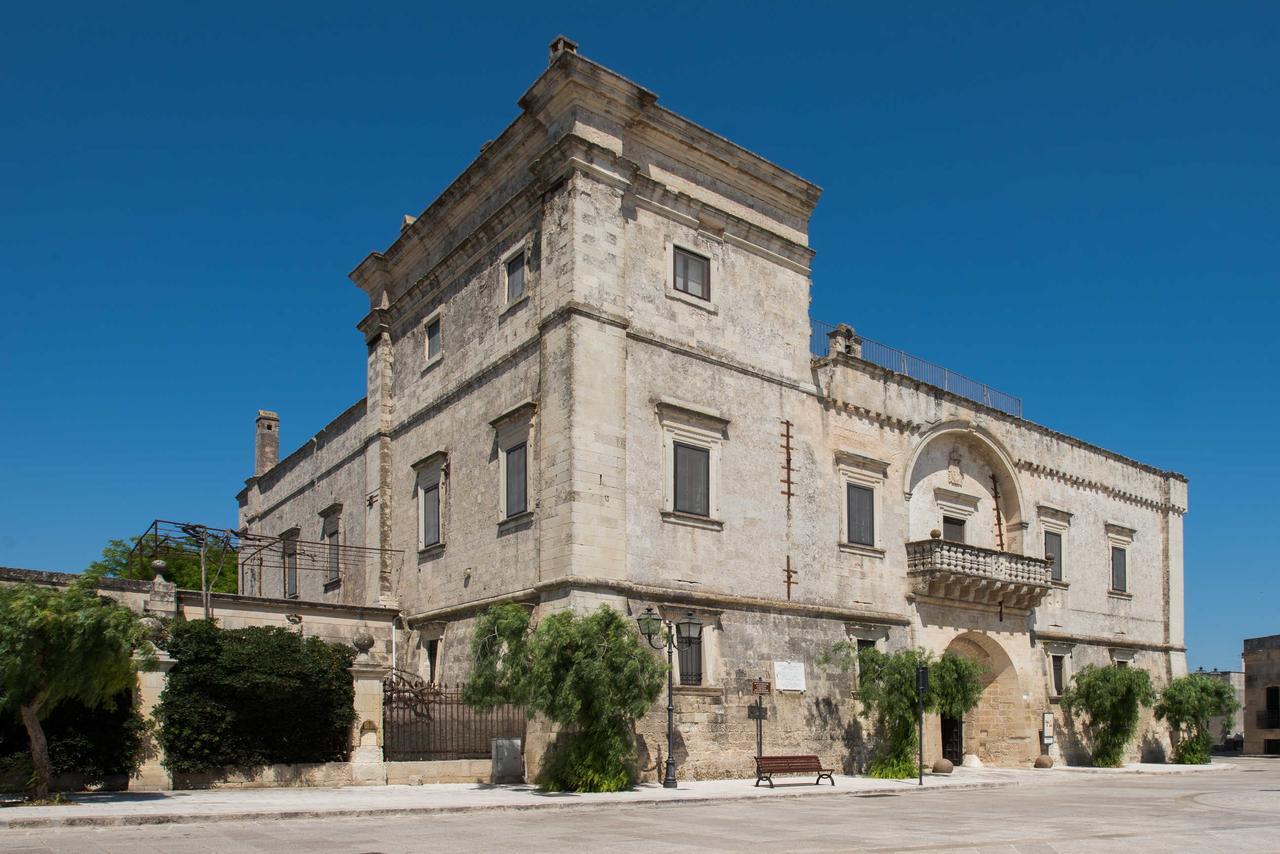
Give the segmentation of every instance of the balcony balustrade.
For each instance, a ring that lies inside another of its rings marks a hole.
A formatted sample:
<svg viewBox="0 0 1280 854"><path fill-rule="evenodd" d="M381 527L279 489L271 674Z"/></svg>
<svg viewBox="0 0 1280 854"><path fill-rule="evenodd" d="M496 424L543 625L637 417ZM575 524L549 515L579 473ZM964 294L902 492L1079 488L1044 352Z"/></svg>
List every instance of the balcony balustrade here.
<svg viewBox="0 0 1280 854"><path fill-rule="evenodd" d="M939 539L907 542L908 576L915 594L966 603L974 603L1000 606L1007 609L1029 610L1038 606L1051 588L1051 564L1046 560Z"/></svg>

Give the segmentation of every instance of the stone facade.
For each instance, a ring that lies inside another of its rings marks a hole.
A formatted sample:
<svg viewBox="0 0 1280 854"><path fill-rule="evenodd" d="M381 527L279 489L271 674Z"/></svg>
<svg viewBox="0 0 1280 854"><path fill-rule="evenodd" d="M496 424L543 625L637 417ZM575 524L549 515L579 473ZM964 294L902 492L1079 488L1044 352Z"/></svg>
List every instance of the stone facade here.
<svg viewBox="0 0 1280 854"><path fill-rule="evenodd" d="M405 614L405 664L453 683L465 676L473 616L491 602L522 601L542 612L607 604L633 616L649 605L676 619L691 610L705 623L701 683L677 688L682 773L706 777L749 772L756 728L747 717L751 679L773 679L775 661L803 669L804 687L768 697L765 750L817 752L850 771L862 767L867 742L852 694L853 676L819 664L819 655L837 641L858 638L891 650L915 645L974 656L988 665L985 700L963 725L962 752L993 763L1026 764L1042 751L1041 716L1055 713L1053 753L1077 759L1081 747L1057 706L1054 672L1121 661L1150 670L1157 685L1184 673L1182 559L1187 480L864 360L853 330L841 331L832 347L811 348L809 222L820 188L665 109L653 93L578 55L572 43L558 39L548 68L520 99L521 113L386 250L368 255L350 276L370 298L370 312L360 323L368 353L368 395L286 459L271 464L280 424L270 412L258 418L257 471L239 495L240 524L253 532L318 540L336 511L343 541L383 550L382 557L331 586L303 579L301 598L395 606ZM673 499L673 453L682 444L706 451L706 513L683 513ZM663 759L665 710L657 706L639 727L646 773L655 774ZM705 260L710 289L705 299L676 288L674 257L682 251ZM869 491L872 535L850 536L846 505L850 486ZM1047 532L1062 537L1060 581L1043 559ZM1136 752L1160 753L1168 742L1149 724ZM964 522L963 544L941 540L944 516ZM927 760L942 751L940 720L928 721ZM1112 585L1112 549L1124 551L1124 589ZM508 489L519 459L525 463L523 504ZM263 595L280 595L279 579L255 579Z"/></svg>
<svg viewBox="0 0 1280 854"><path fill-rule="evenodd" d="M1261 754L1280 755L1280 634L1244 640L1243 652L1244 680L1244 708L1242 712L1244 737L1243 749L1246 754Z"/></svg>

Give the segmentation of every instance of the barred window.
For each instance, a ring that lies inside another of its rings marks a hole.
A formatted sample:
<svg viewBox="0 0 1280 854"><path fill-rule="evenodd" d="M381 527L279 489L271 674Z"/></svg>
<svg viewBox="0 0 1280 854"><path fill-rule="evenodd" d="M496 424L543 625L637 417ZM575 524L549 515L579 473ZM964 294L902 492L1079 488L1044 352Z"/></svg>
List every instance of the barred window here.
<svg viewBox="0 0 1280 854"><path fill-rule="evenodd" d="M680 685L702 685L703 679L702 638L689 636L685 634L679 623L677 623L677 645L680 679Z"/></svg>

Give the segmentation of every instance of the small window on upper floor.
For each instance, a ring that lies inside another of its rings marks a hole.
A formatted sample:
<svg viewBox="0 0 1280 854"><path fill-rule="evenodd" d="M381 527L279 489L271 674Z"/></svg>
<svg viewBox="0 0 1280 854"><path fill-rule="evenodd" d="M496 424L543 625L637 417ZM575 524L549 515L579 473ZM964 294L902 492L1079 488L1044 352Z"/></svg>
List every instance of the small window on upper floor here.
<svg viewBox="0 0 1280 854"><path fill-rule="evenodd" d="M704 300L710 300L710 259L677 247L673 247L674 269L674 286L676 290Z"/></svg>
<svg viewBox="0 0 1280 854"><path fill-rule="evenodd" d="M1052 581L1063 581L1063 541L1062 534L1056 531L1044 531L1044 540L1045 558L1052 561L1051 574Z"/></svg>
<svg viewBox="0 0 1280 854"><path fill-rule="evenodd" d="M1120 546L1111 546L1111 590L1117 592L1127 592L1127 550Z"/></svg>
<svg viewBox="0 0 1280 854"><path fill-rule="evenodd" d="M875 493L872 487L848 483L846 485L847 521L848 543L873 547L875 543L874 521Z"/></svg>
<svg viewBox="0 0 1280 854"><path fill-rule="evenodd" d="M427 361L431 362L440 357L442 350L442 329L441 318L437 316L427 322L426 327L425 356Z"/></svg>
<svg viewBox="0 0 1280 854"><path fill-rule="evenodd" d="M704 517L710 517L710 466L711 452L710 448L675 442L673 458L674 465L673 480L674 493L673 498L673 508L675 512Z"/></svg>
<svg viewBox="0 0 1280 854"><path fill-rule="evenodd" d="M504 466L503 471L504 507L505 517L510 518L524 513L528 510L527 499L527 443L521 442L504 449L502 453Z"/></svg>
<svg viewBox="0 0 1280 854"><path fill-rule="evenodd" d="M965 519L948 516L943 516L943 525L942 538L947 541L959 543L965 543Z"/></svg>
<svg viewBox="0 0 1280 854"><path fill-rule="evenodd" d="M505 267L506 287L506 300L508 304L513 303L522 298L525 292L526 276L526 253L522 251L506 261Z"/></svg>

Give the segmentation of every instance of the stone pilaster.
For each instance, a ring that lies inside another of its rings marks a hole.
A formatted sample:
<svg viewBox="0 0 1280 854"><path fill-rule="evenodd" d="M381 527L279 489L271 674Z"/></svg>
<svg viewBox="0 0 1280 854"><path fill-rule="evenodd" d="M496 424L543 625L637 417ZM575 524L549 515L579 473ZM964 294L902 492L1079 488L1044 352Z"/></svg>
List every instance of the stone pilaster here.
<svg viewBox="0 0 1280 854"><path fill-rule="evenodd" d="M156 659L147 663L140 663L136 700L140 714L154 726L154 709L167 682L168 673L176 662L162 651L157 651ZM153 728L148 736L143 764L128 787L133 791L164 791L173 789L172 778L163 764L163 755Z"/></svg>
<svg viewBox="0 0 1280 854"><path fill-rule="evenodd" d="M391 669L387 666L370 660L364 654L350 668L354 685L354 705L356 717L353 727L351 759L352 781L353 785L384 785L388 782L383 750L383 681Z"/></svg>

